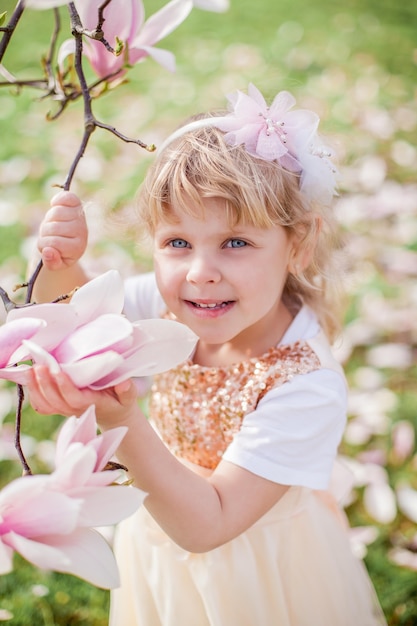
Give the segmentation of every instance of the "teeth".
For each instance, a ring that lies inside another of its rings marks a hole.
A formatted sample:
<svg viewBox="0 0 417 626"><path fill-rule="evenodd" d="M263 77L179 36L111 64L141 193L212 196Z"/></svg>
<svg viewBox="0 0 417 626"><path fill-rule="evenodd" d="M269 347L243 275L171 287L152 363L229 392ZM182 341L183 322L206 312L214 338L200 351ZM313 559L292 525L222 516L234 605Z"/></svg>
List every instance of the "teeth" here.
<svg viewBox="0 0 417 626"><path fill-rule="evenodd" d="M214 303L210 304L196 303L196 306L200 308L214 308L218 306L218 304Z"/></svg>

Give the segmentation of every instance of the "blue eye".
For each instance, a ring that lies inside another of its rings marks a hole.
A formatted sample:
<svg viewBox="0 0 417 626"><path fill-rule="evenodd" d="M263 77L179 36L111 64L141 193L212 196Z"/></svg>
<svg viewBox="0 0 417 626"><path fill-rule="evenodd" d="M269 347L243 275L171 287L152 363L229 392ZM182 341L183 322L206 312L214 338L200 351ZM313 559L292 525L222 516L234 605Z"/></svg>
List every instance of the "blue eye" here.
<svg viewBox="0 0 417 626"><path fill-rule="evenodd" d="M231 239L227 242L226 247L237 248L241 248L246 246L247 244L247 242L241 239Z"/></svg>
<svg viewBox="0 0 417 626"><path fill-rule="evenodd" d="M169 242L171 247L178 248L185 248L189 246L188 242L186 240L178 238L174 239Z"/></svg>

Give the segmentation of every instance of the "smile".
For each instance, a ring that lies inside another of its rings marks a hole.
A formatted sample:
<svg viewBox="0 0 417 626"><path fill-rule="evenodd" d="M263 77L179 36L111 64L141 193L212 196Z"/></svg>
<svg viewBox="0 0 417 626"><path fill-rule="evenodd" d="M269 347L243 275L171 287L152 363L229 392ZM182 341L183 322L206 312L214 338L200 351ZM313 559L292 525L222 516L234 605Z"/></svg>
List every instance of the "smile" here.
<svg viewBox="0 0 417 626"><path fill-rule="evenodd" d="M227 301L222 301L224 302L214 303L201 303L191 302L192 305L198 308L207 309L223 308L227 306L231 302Z"/></svg>

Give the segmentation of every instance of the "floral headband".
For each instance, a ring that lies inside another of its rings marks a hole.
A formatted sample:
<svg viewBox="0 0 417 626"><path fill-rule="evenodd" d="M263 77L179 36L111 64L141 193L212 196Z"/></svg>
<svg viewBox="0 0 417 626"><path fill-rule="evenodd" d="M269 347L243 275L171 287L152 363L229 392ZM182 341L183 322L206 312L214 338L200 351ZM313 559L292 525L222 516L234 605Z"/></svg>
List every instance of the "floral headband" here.
<svg viewBox="0 0 417 626"><path fill-rule="evenodd" d="M228 96L230 113L224 116L205 118L193 121L180 128L167 138L159 149L160 153L172 142L186 133L205 127L215 127L224 132L224 139L228 145L233 146L244 144L246 151L252 156L269 161L275 161L288 171L300 174L300 189L311 199L328 205L335 194L337 171L330 159L333 153L320 143L317 131L320 119L314 112L305 109L291 110L297 100L287 91L279 92L269 107L261 93L252 83L248 88L248 94L238 91Z"/></svg>

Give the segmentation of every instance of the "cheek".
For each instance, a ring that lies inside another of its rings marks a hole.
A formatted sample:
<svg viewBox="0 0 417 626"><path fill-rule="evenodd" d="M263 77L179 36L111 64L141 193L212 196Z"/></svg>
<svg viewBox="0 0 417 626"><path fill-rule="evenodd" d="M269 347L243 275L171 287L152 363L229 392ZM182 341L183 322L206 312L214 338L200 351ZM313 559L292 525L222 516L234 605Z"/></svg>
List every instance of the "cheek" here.
<svg viewBox="0 0 417 626"><path fill-rule="evenodd" d="M173 263L169 261L169 259L162 256L154 255L154 268L157 284L160 292L164 300L177 291L179 281L178 274Z"/></svg>

